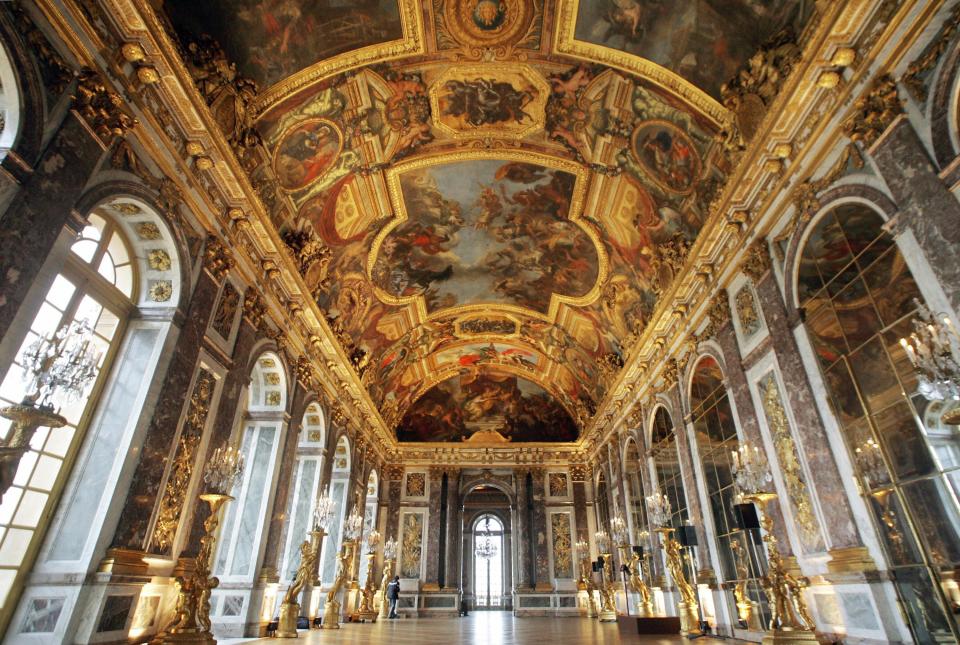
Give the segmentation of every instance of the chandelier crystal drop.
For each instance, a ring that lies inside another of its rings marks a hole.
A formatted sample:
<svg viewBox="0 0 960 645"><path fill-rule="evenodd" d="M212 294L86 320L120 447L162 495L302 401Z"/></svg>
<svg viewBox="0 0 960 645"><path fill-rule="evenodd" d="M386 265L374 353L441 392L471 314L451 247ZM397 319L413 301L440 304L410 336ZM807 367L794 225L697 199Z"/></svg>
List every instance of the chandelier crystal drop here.
<svg viewBox="0 0 960 645"><path fill-rule="evenodd" d="M233 488L236 481L243 472L244 464L243 457L238 448L228 445L224 445L216 449L207 464L203 476L209 492L224 495L229 495Z"/></svg>
<svg viewBox="0 0 960 645"><path fill-rule="evenodd" d="M356 540L360 535L363 523L363 516L359 514L355 508L348 518L344 530L344 535L347 540Z"/></svg>
<svg viewBox="0 0 960 645"><path fill-rule="evenodd" d="M758 447L752 445L748 442L743 442L736 451L731 451L732 463L731 469L734 476L734 482L739 492L744 495L768 492L772 481L772 476Z"/></svg>
<svg viewBox="0 0 960 645"><path fill-rule="evenodd" d="M595 539L598 551L602 554L610 553L610 548L611 544L610 537L606 531L599 531L595 533Z"/></svg>
<svg viewBox="0 0 960 645"><path fill-rule="evenodd" d="M960 400L960 337L949 317L942 313L934 314L926 306L915 299L917 307L917 315L912 321L914 330L909 337L903 337L899 341L914 368L918 378L918 392L929 400Z"/></svg>
<svg viewBox="0 0 960 645"><path fill-rule="evenodd" d="M610 533L616 545L624 545L628 543L628 531L627 524L623 517L619 515L617 515L611 519L611 529Z"/></svg>
<svg viewBox="0 0 960 645"><path fill-rule="evenodd" d="M398 543L395 538L391 537L384 543L383 556L385 560L392 560L396 558L398 551Z"/></svg>
<svg viewBox="0 0 960 645"><path fill-rule="evenodd" d="M79 399L88 385L96 375L101 352L93 343L93 332L89 322L85 319L76 321L62 327L51 337L40 337L25 349L20 359L27 385L26 391L31 393L25 399L24 403L36 403L41 407L50 408L55 393L62 392L68 400L74 401Z"/></svg>
<svg viewBox="0 0 960 645"><path fill-rule="evenodd" d="M379 545L381 538L381 534L377 530L373 530L366 536L366 541L368 548L369 552L375 552L378 545Z"/></svg>
<svg viewBox="0 0 960 645"><path fill-rule="evenodd" d="M672 515L672 509L669 499L663 494L654 494L646 497L646 502L649 519L654 526L661 527L667 526L670 522Z"/></svg>

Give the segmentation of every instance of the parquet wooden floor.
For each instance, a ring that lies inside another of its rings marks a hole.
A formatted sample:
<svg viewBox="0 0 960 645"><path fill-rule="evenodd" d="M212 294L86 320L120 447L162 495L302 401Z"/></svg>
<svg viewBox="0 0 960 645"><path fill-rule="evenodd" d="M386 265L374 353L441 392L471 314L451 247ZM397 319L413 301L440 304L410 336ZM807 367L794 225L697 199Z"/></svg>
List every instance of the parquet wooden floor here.
<svg viewBox="0 0 960 645"><path fill-rule="evenodd" d="M242 642L247 643L279 645L283 643L311 645L360 645L451 645L473 643L480 645L583 645L593 643L616 645L623 643L673 644L686 642L682 637L620 637L616 624L573 618L538 618L532 617L516 618L506 612L476 612L465 618L431 618L378 621L374 624L344 624L340 630L319 630L301 631L297 640L265 639L242 641L228 641L229 645ZM722 643L719 639L703 638L695 642L704 645Z"/></svg>

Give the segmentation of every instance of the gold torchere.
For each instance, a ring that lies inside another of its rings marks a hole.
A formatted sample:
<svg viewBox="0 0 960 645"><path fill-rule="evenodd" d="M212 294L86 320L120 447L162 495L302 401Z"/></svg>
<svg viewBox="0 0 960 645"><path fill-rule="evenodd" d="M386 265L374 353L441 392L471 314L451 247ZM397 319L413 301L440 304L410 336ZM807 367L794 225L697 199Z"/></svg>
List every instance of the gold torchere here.
<svg viewBox="0 0 960 645"><path fill-rule="evenodd" d="M580 578L578 581L578 590L586 592L587 598L587 618L598 618L598 611L594 596L595 585L593 583L589 555L589 546L586 540L579 540L576 545L578 553L580 554Z"/></svg>
<svg viewBox="0 0 960 645"><path fill-rule="evenodd" d="M665 553L667 567L670 571L672 580L680 595L680 599L678 603L678 616L681 622L681 630L686 633L699 633L699 607L695 591L686 579L683 569L682 559L679 542L672 537L674 529L670 527L662 527L655 530L661 534L661 543Z"/></svg>
<svg viewBox="0 0 960 645"><path fill-rule="evenodd" d="M59 414L55 414L51 408L44 406L39 406L26 402L0 409L0 416L13 421L12 428L9 438L0 447L0 501L12 484L22 458L29 449L32 438L37 429L41 426L52 428L59 428L67 424L67 420Z"/></svg>
<svg viewBox="0 0 960 645"><path fill-rule="evenodd" d="M297 624L300 613L300 606L298 602L298 597L309 580L313 578L320 547L324 534L323 530L310 531L310 540L305 540L300 547L301 559L295 578L288 589L281 604L277 631L276 636L280 638L297 638Z"/></svg>
<svg viewBox="0 0 960 645"><path fill-rule="evenodd" d="M773 522L766 512L766 508L769 502L778 496L774 493L759 492L744 495L744 499L757 505L764 533L763 540L767 544L768 570L762 581L764 591L769 601L771 616L768 630L763 640L763 644L804 643L816 643L815 625L802 596L802 590L807 584L807 579L795 577L787 571L777 545L777 541L773 533Z"/></svg>
<svg viewBox="0 0 960 645"><path fill-rule="evenodd" d="M154 644L189 643L201 643L212 644L217 643L212 634L209 614L211 593L219 584L218 578L210 575L213 554L216 538L214 534L219 522L219 510L226 502L232 500L231 496L220 493L204 493L199 496L210 508L208 516L204 523L205 534L200 541L200 548L195 561L195 570L191 575L178 577L176 581L178 586L178 595L174 619L166 630L153 641Z"/></svg>
<svg viewBox="0 0 960 645"><path fill-rule="evenodd" d="M375 602L374 600L377 590L374 583L374 570L376 554L376 550L380 540L380 533L374 530L366 538L368 548L367 557L368 559L366 580L361 595L361 599L359 607L356 613L356 618L360 620L368 620L375 623L378 614L375 608Z"/></svg>
<svg viewBox="0 0 960 645"><path fill-rule="evenodd" d="M751 601L746 592L746 582L749 577L749 568L745 561L746 557L745 550L739 539L731 539L730 544L734 557L739 580L733 589L738 617L750 630L755 631L763 630L759 620L757 602Z"/></svg>
<svg viewBox="0 0 960 645"><path fill-rule="evenodd" d="M339 621L341 608L341 603L337 598L347 579L352 558L353 540L344 540L338 559L338 567L336 577L327 595L321 627L325 629L340 629Z"/></svg>
<svg viewBox="0 0 960 645"><path fill-rule="evenodd" d="M603 572L600 590L601 602L601 606L598 619L602 622L616 622L617 616L615 601L615 593L613 580L612 561L612 553L602 553L601 557L603 560Z"/></svg>

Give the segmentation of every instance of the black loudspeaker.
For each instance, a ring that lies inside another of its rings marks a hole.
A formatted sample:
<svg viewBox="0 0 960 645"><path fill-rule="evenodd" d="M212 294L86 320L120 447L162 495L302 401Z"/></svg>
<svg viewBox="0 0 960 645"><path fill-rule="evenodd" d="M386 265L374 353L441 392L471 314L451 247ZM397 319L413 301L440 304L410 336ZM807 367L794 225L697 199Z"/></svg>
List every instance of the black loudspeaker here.
<svg viewBox="0 0 960 645"><path fill-rule="evenodd" d="M735 515L738 527L743 530L758 529L760 528L759 518L755 506L751 503L744 503L734 505Z"/></svg>
<svg viewBox="0 0 960 645"><path fill-rule="evenodd" d="M641 558L643 557L644 550L644 546L633 546L632 549L633 553L634 553Z"/></svg>
<svg viewBox="0 0 960 645"><path fill-rule="evenodd" d="M592 570L595 573L600 572L602 568L602 564L597 561L593 561L595 562L591 562Z"/></svg>
<svg viewBox="0 0 960 645"><path fill-rule="evenodd" d="M679 541L682 547L692 547L697 546L698 542L695 527L684 525L678 528L677 531Z"/></svg>

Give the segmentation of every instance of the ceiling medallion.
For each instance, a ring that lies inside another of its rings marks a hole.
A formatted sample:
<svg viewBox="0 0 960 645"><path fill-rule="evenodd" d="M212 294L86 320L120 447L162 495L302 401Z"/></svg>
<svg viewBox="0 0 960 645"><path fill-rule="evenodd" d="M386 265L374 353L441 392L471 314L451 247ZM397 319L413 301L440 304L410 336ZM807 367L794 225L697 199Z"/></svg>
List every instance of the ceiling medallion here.
<svg viewBox="0 0 960 645"><path fill-rule="evenodd" d="M443 11L444 20L452 37L464 46L476 48L497 47L506 47L514 44L527 34L536 11L533 0L445 0Z"/></svg>

